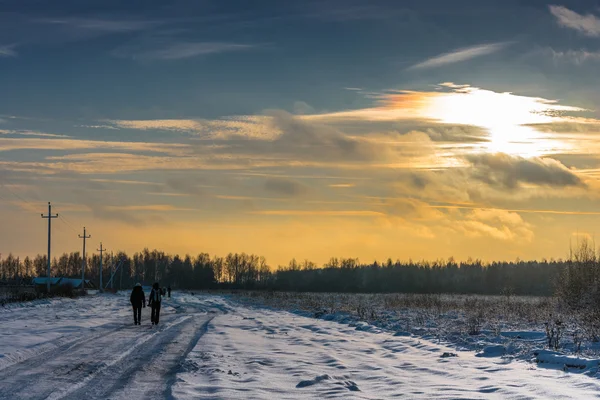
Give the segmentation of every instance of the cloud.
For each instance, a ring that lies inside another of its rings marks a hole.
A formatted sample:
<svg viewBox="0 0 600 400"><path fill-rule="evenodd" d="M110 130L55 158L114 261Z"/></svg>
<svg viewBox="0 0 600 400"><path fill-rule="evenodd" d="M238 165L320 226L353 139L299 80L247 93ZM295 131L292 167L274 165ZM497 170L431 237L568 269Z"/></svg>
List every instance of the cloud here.
<svg viewBox="0 0 600 400"><path fill-rule="evenodd" d="M270 178L265 181L264 189L268 191L282 195L292 197L300 196L305 194L309 190L306 186L298 182L292 180L280 178Z"/></svg>
<svg viewBox="0 0 600 400"><path fill-rule="evenodd" d="M499 186L510 189L515 189L522 183L559 187L578 186L584 185L580 177L556 160L548 158L525 158L500 153L496 154L474 154L467 157L475 169L473 176L482 181L494 186Z"/></svg>
<svg viewBox="0 0 600 400"><path fill-rule="evenodd" d="M140 205L118 206L106 206L107 209L111 211L196 211L192 208L186 208L178 207L168 204L152 204L150 205Z"/></svg>
<svg viewBox="0 0 600 400"><path fill-rule="evenodd" d="M112 18L108 19L96 18L58 18L54 19L42 19L36 20L36 22L54 25L63 25L75 29L101 32L108 33L113 33L132 32L144 30L160 24L162 23L158 21L140 20L121 20Z"/></svg>
<svg viewBox="0 0 600 400"><path fill-rule="evenodd" d="M571 63L577 65L581 65L589 61L594 62L600 61L600 52L596 51L578 50L556 51L550 49L551 54L555 62L556 61L563 61Z"/></svg>
<svg viewBox="0 0 600 400"><path fill-rule="evenodd" d="M106 121L115 125L120 128L126 129L149 130L164 130L168 131L191 132L200 131L203 126L200 121L189 119L165 119L161 120L112 120Z"/></svg>
<svg viewBox="0 0 600 400"><path fill-rule="evenodd" d="M17 46L13 44L14 45L0 45L0 57L17 57L17 52L13 49Z"/></svg>
<svg viewBox="0 0 600 400"><path fill-rule="evenodd" d="M200 187L195 179L191 178L187 178L187 179L171 177L165 181L166 186L172 189L181 194L181 193L189 195L202 196L206 194L205 190Z"/></svg>
<svg viewBox="0 0 600 400"><path fill-rule="evenodd" d="M124 150L146 152L152 152L170 154L181 154L188 146L184 144L165 143L102 141L83 140L55 138L0 138L0 152L5 151L30 149L45 150L65 150L101 149ZM52 135L35 132L25 132L20 135L27 134L38 136ZM18 135L20 131L16 131Z"/></svg>
<svg viewBox="0 0 600 400"><path fill-rule="evenodd" d="M401 90L382 92L376 96L377 103L374 107L303 116L302 119L317 120L329 122L358 120L374 122L386 122L416 120L458 125L468 125L488 128L502 124L518 125L560 121L563 113L589 111L579 107L560 105L557 100L497 92L468 85L456 85L452 83L445 83L437 86L439 90L434 92Z"/></svg>
<svg viewBox="0 0 600 400"><path fill-rule="evenodd" d="M275 138L282 133L271 124L271 118L264 116L244 115L212 120L202 119L173 119L151 120L111 120L105 121L118 128L127 129L169 131L187 133L198 135L206 139L228 139L237 137L242 138L262 139L266 140Z"/></svg>
<svg viewBox="0 0 600 400"><path fill-rule="evenodd" d="M115 130L120 129L116 127L111 125L76 125L75 127L85 128L94 129L106 129Z"/></svg>
<svg viewBox="0 0 600 400"><path fill-rule="evenodd" d="M417 69L434 68L450 64L466 61L474 58L479 57L497 52L505 48L510 42L501 42L499 43L483 44L455 50L453 51L436 56L409 67L409 69Z"/></svg>
<svg viewBox="0 0 600 400"><path fill-rule="evenodd" d="M47 133L35 131L21 130L6 130L0 129L0 134L3 135L29 136L41 137L56 138L68 138L68 135L54 134Z"/></svg>
<svg viewBox="0 0 600 400"><path fill-rule="evenodd" d="M283 133L261 149L274 151L279 154L296 155L303 155L303 158L317 160L344 160L352 162L378 159L385 159L389 151L388 146L348 136L334 128L298 118L284 111L270 111L273 127Z"/></svg>
<svg viewBox="0 0 600 400"><path fill-rule="evenodd" d="M556 18L559 25L571 29L575 30L587 36L594 37L600 37L600 18L591 14L581 15L563 6L551 5L549 7L550 11Z"/></svg>
<svg viewBox="0 0 600 400"><path fill-rule="evenodd" d="M249 213L254 214L280 216L295 216L318 217L382 217L386 215L380 212L364 210L342 210L344 211L336 210L263 210L259 211L254 211Z"/></svg>
<svg viewBox="0 0 600 400"><path fill-rule="evenodd" d="M256 47L257 45L223 42L189 42L159 41L158 43L154 42L147 44L141 44L143 43L122 46L114 50L112 54L117 57L128 58L145 61L158 60L177 60L222 53L233 52L246 51Z"/></svg>
<svg viewBox="0 0 600 400"><path fill-rule="evenodd" d="M490 237L496 239L507 241L531 242L534 238L534 234L532 230L532 225L524 221L518 213L501 210L485 210L477 209L468 213L464 219L451 222L451 228L456 230L468 237Z"/></svg>
<svg viewBox="0 0 600 400"><path fill-rule="evenodd" d="M352 183L339 183L335 184L329 184L328 186L332 188L351 188L356 186L356 184Z"/></svg>

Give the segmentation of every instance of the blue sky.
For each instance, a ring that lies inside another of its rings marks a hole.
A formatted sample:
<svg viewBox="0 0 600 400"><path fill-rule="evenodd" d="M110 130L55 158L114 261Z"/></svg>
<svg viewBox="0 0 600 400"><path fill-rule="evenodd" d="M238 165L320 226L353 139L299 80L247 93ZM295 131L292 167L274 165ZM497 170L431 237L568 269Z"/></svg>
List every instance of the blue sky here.
<svg viewBox="0 0 600 400"><path fill-rule="evenodd" d="M294 256L320 260L354 250L363 258L475 256L490 258L561 256L557 246L574 232L590 230L587 222L572 216L560 220L565 229L549 233L545 216L519 211L546 207L563 212L594 210L595 169L600 166L593 152L600 114L600 8L595 1L349 1L257 2L235 1L64 1L0 0L0 147L2 198L11 210L25 213L50 199L71 209L73 225L94 224L107 235L125 223L113 246L131 250L147 244L179 252L197 251L195 229L208 221L222 236L202 238L211 252L258 251L279 263ZM189 242L177 245L148 220L166 222L189 235ZM16 254L30 254L44 248L37 243L28 243L4 229ZM271 245L290 225L297 224L298 233L276 252ZM470 203L468 210L437 209L440 215L421 212L439 204ZM429 253L432 241L450 232L459 233L455 241L446 241L435 254ZM148 235L137 241L129 240L135 225L145 221ZM56 243L61 252L75 247L67 232ZM251 241L243 239L257 222L266 231ZM485 249L500 239L509 250L492 252ZM427 193L411 183L426 181L437 190ZM238 240L225 227L225 219L237 223ZM20 234L38 230L39 221L30 220ZM322 236L339 237L338 242L323 246ZM404 198L402 206L386 204L390 198ZM563 196L565 185L577 187L571 196ZM412 244L405 249L395 249L398 239ZM362 229L366 236L349 236L351 229ZM472 192L472 181L484 186L477 194ZM576 178L553 179L566 171ZM549 120L532 117L539 113L554 116ZM508 197L495 184L510 188ZM570 109L554 109L554 103ZM533 131L521 127L536 124ZM511 92L506 102L501 93Z"/></svg>
<svg viewBox="0 0 600 400"><path fill-rule="evenodd" d="M598 40L558 26L545 1L461 1L448 4L442 1L386 2L257 2L251 7L245 2L227 2L189 1L166 4L154 1L121 5L116 2L66 2L11 1L2 3L0 38L12 55L2 57L0 84L10 96L1 96L0 107L8 114L56 118L140 118L195 116L202 117L258 113L268 108L282 108L292 111L295 101L304 101L317 109L334 110L365 103L355 95L342 89L353 86L373 90L401 87L422 87L443 80L514 89L554 81L559 73L561 80L543 89L549 98L561 93L565 86L585 91L590 79L598 79L593 65L584 65L573 78L561 71L547 68L552 56L534 56L535 51L568 51L574 47L594 50ZM418 71L406 71L407 67L437 55L462 48L504 42L513 42L501 50L463 63ZM581 13L593 11L595 3L578 1L564 4ZM537 92L536 88L525 88L525 93Z"/></svg>

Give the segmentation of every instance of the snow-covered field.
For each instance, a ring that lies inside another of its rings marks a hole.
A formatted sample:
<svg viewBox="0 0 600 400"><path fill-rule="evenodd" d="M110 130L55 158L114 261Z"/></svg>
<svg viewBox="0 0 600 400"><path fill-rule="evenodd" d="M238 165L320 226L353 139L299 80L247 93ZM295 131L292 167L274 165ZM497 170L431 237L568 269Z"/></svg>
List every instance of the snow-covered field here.
<svg viewBox="0 0 600 400"><path fill-rule="evenodd" d="M537 358L548 363L536 363L520 359L501 357L504 351L488 346L485 353L458 350L446 342L411 334L406 334L349 319L326 320L301 313L247 304L232 296L178 294L164 302L161 325L151 328L148 308L143 310L142 326L133 326L127 295L100 295L72 300L66 299L33 302L0 309L0 399L236 399L359 398L363 399L402 398L485 399L573 398L583 399L600 397L600 380L594 376L599 366L594 360L564 357L547 351L538 353ZM582 363L584 369L562 371L563 363Z"/></svg>

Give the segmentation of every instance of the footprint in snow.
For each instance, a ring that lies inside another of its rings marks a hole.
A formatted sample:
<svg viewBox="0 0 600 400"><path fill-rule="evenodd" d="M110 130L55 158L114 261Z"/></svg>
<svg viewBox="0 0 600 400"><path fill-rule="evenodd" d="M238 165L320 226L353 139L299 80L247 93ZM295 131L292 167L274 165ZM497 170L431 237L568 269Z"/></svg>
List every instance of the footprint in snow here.
<svg viewBox="0 0 600 400"><path fill-rule="evenodd" d="M453 357L457 357L459 356L455 353L447 352L445 352L439 357L444 358Z"/></svg>

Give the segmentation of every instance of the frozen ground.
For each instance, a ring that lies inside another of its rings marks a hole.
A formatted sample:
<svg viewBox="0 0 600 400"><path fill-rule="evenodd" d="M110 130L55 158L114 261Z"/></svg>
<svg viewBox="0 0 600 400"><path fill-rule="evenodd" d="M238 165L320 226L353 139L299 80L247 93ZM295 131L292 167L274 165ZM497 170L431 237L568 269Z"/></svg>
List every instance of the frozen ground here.
<svg viewBox="0 0 600 400"><path fill-rule="evenodd" d="M148 308L144 309L142 326L133 326L127 296L102 295L73 300L40 302L0 309L0 399L237 399L359 398L366 399L398 398L488 399L571 398L600 398L600 380L593 376L598 363L585 361L583 372L563 372L561 362L578 363L582 360L565 358L550 352L541 352L537 357L549 362L540 364L503 358L490 347L484 358L471 351L460 351L417 336L395 336L393 332L363 324L328 321L285 311L244 305L224 296L178 294L165 302L159 328L151 328Z"/></svg>

